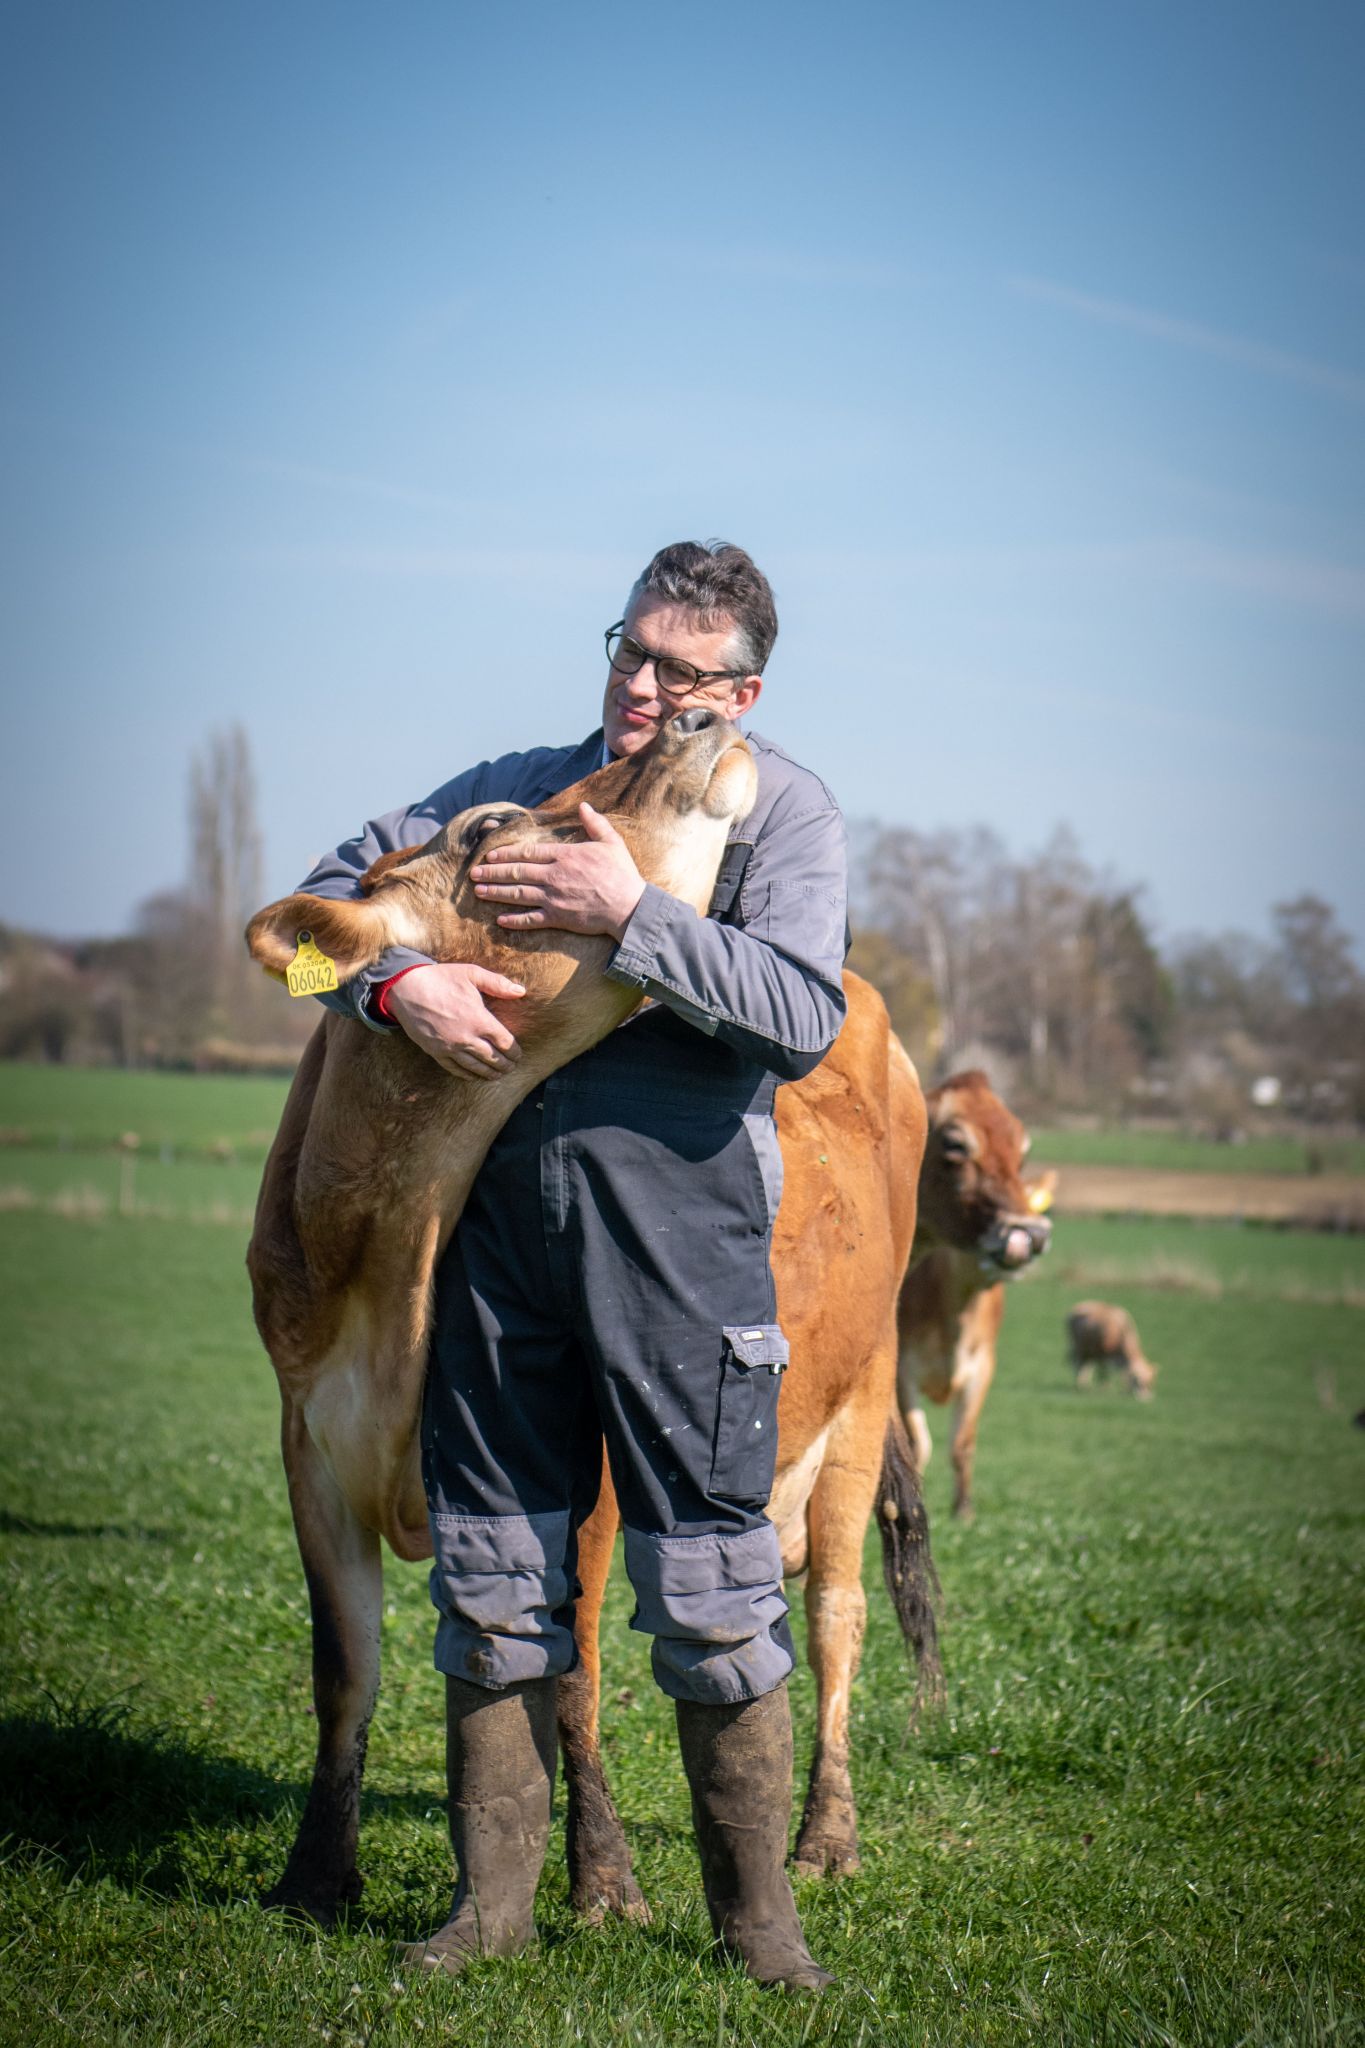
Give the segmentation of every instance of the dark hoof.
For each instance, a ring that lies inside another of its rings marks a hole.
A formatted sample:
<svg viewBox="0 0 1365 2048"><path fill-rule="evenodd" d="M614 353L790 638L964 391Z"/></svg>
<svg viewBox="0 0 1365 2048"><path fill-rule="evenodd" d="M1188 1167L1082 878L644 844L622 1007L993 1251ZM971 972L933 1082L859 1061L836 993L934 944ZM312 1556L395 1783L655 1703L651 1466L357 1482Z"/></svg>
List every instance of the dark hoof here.
<svg viewBox="0 0 1365 2048"><path fill-rule="evenodd" d="M628 1867L625 1871L600 1869L575 1880L570 1894L573 1911L589 1926L599 1926L609 1916L637 1924L649 1924L652 1918L650 1908L632 1871Z"/></svg>
<svg viewBox="0 0 1365 2048"><path fill-rule="evenodd" d="M802 1835L789 1862L793 1873L802 1878L851 1875L860 1869L860 1853L856 1840L826 1838Z"/></svg>
<svg viewBox="0 0 1365 2048"><path fill-rule="evenodd" d="M360 1901L364 1879L356 1869L340 1881L312 1882L292 1878L288 1872L262 1898L262 1907L328 1930L334 1928L347 1909Z"/></svg>
<svg viewBox="0 0 1365 2048"><path fill-rule="evenodd" d="M831 1789L823 1793L810 1795L790 1861L792 1870L799 1876L818 1878L851 1874L860 1868L860 1858L855 1807L850 1793Z"/></svg>

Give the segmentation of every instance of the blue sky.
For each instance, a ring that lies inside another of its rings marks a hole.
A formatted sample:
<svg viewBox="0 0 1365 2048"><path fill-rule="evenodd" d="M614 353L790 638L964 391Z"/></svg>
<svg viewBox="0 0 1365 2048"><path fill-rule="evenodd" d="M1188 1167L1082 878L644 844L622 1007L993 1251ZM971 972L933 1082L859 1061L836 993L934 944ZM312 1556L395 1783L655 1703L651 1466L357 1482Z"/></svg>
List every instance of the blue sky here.
<svg viewBox="0 0 1365 2048"><path fill-rule="evenodd" d="M1356 5L699 7L193 6L18 0L0 45L0 206L7 287L0 319L0 637L10 882L0 918L63 932L111 931L183 871L185 769L210 728L241 719L255 744L271 894L288 888L321 848L491 751L582 736L601 698L600 636L641 564L666 539L723 535L748 545L775 583L782 626L759 725L826 776L850 813L930 826L989 822L1020 852L1068 820L1090 858L1147 887L1159 931L1262 926L1270 902L1311 886L1365 933L1365 126L1359 117L1365 17Z"/></svg>

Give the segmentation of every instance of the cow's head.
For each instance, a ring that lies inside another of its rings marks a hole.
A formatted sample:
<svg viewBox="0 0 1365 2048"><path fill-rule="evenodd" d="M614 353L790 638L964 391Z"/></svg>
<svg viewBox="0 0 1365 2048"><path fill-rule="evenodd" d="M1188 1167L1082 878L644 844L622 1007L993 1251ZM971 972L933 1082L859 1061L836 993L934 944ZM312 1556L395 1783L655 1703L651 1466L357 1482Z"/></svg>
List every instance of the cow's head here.
<svg viewBox="0 0 1365 2048"><path fill-rule="evenodd" d="M1139 1352L1127 1363L1127 1385L1137 1399L1151 1399L1154 1395L1154 1383L1159 1367Z"/></svg>
<svg viewBox="0 0 1365 2048"><path fill-rule="evenodd" d="M1029 1141L1023 1126L994 1093L984 1073L974 1069L953 1076L928 1094L929 1130L919 1186L919 1242L976 1254L986 1269L999 1276L1020 1271L1048 1247L1052 1227L1043 1213L1051 1198L1052 1176L1027 1184L1021 1175Z"/></svg>
<svg viewBox="0 0 1365 2048"><path fill-rule="evenodd" d="M424 845L383 855L363 877L361 898L334 901L297 893L260 911L247 927L247 947L264 968L281 975L294 957L301 931L307 931L345 981L394 946L407 946L437 959L491 962L490 951L581 956L585 942L553 929L514 931L496 926L499 907L476 898L468 871L494 846L519 840L582 840L578 806L584 799L612 820L646 878L705 912L730 826L750 810L757 787L754 759L737 726L705 708L693 708L664 725L648 751L614 762L533 810L507 803L485 804L458 814Z"/></svg>

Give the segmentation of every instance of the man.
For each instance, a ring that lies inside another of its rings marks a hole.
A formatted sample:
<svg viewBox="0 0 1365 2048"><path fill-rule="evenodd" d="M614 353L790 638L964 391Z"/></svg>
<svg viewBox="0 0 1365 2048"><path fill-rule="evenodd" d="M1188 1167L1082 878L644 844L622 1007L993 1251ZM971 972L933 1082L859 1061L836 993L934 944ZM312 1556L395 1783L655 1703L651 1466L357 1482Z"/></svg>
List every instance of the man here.
<svg viewBox="0 0 1365 2048"><path fill-rule="evenodd" d="M599 1046L554 1074L516 1110L492 1147L439 1271L423 1427L423 1465L434 1543L435 1664L446 1674L449 1815L458 1879L450 1920L407 1958L456 1973L475 1954L515 1954L533 1938L532 1906L549 1830L556 1743L555 1678L571 1666L576 1532L596 1501L604 1434L625 1528L625 1557L658 1683L674 1698L711 1920L719 1939L758 1980L816 1988L830 1981L807 1951L784 1868L791 1797L791 1731L785 1683L794 1664L776 1535L763 1513L773 1481L779 1375L786 1361L767 1253L781 1185L772 1103L777 1082L810 1072L836 1036L844 1012L845 834L836 802L818 779L750 731L759 776L755 810L731 838L707 919L643 879L612 825L585 804L583 843L500 847L472 876L505 927L609 934L617 942L607 972L652 1000ZM607 761L646 748L666 720L687 709L743 720L756 704L778 623L768 582L740 548L680 542L656 554L606 638L609 662L601 728L579 746L511 755L460 775L422 804L379 820L318 865L302 887L320 895L348 895L381 852L425 842L451 815L477 802L513 800L532 807ZM492 1078L520 1058L515 1034L488 1005L517 1000L519 986L482 968L394 950L329 1001L378 1030L400 1030L450 1071Z"/></svg>

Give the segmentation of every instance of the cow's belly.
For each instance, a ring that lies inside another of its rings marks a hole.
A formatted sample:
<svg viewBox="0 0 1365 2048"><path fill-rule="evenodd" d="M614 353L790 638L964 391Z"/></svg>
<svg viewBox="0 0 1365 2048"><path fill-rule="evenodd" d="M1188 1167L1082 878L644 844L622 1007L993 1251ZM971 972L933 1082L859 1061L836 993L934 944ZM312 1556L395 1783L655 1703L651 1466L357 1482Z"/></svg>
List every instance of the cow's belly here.
<svg viewBox="0 0 1365 2048"><path fill-rule="evenodd" d="M946 1402L953 1396L953 1384L956 1361L952 1351L918 1344L907 1344L901 1350L898 1371L898 1380L903 1408L916 1396L941 1404Z"/></svg>
<svg viewBox="0 0 1365 2048"><path fill-rule="evenodd" d="M906 1388L938 1404L965 1399L979 1386L983 1375L989 1376L992 1362L989 1348L980 1344L961 1344L948 1350L908 1345L901 1353L900 1382L903 1392Z"/></svg>
<svg viewBox="0 0 1365 2048"><path fill-rule="evenodd" d="M808 1545L806 1510L822 1465L830 1431L828 1424L806 1447L792 1463L778 1471L766 1513L778 1532L785 1576L794 1576L806 1568Z"/></svg>

